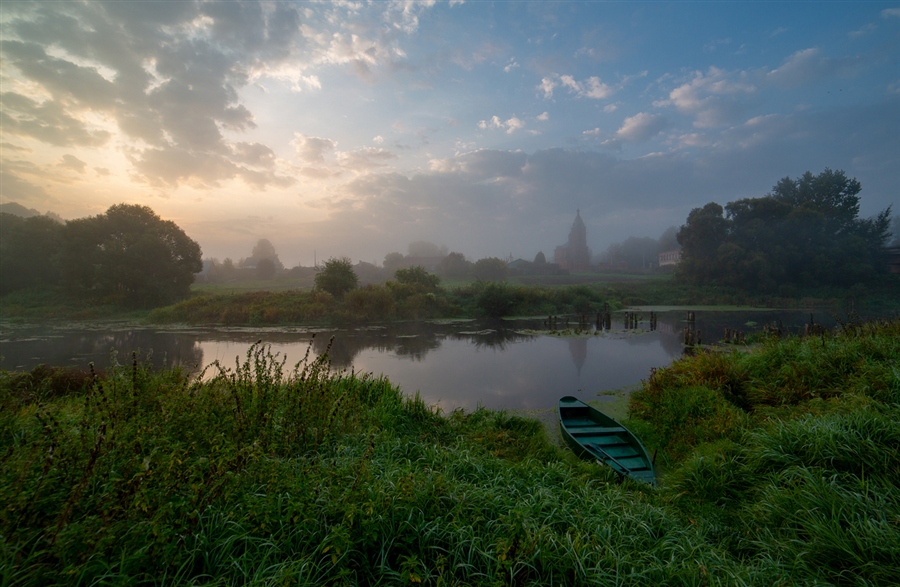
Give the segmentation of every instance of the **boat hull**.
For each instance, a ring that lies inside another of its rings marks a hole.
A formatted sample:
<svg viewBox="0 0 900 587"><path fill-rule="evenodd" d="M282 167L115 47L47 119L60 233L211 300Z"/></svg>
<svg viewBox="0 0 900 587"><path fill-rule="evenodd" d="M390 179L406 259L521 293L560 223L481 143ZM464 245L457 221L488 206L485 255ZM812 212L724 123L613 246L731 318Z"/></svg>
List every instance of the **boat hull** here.
<svg viewBox="0 0 900 587"><path fill-rule="evenodd" d="M558 408L561 434L568 446L581 458L595 460L612 468L621 476L630 478L656 486L656 477L654 465L646 450L637 437L626 428L607 415L572 396L567 396L559 399Z"/></svg>

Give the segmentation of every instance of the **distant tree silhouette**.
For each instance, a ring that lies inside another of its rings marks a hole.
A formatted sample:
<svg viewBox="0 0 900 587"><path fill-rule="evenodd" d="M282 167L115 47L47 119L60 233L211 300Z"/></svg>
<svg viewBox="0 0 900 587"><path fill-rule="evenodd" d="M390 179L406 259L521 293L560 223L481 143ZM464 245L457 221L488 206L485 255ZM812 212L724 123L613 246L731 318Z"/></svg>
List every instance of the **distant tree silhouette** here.
<svg viewBox="0 0 900 587"><path fill-rule="evenodd" d="M506 262L501 259L492 257L480 259L475 263L472 272L473 276L477 279L484 281L501 281L507 277L509 269Z"/></svg>
<svg viewBox="0 0 900 587"><path fill-rule="evenodd" d="M322 270L317 273L314 279L316 288L329 293L337 298L342 298L345 293L357 287L358 283L358 278L353 269L352 263L350 259L346 257L339 258L331 258L324 263Z"/></svg>
<svg viewBox="0 0 900 587"><path fill-rule="evenodd" d="M438 273L446 279L464 279L468 277L471 270L472 263L466 260L463 254L456 252L451 252L441 260L438 266Z"/></svg>
<svg viewBox="0 0 900 587"><path fill-rule="evenodd" d="M35 215L24 217L7 213L0 213L0 294L5 294L22 288L54 286L59 282L59 255L61 250L64 225L47 216Z"/></svg>

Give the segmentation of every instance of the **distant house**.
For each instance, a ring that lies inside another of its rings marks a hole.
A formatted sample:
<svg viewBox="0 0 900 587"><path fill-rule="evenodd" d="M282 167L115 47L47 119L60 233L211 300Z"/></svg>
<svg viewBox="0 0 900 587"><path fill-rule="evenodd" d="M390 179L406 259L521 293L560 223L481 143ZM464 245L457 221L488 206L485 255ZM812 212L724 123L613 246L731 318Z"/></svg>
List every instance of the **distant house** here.
<svg viewBox="0 0 900 587"><path fill-rule="evenodd" d="M678 250L673 250L659 253L659 267L668 266L672 266L676 265L680 262L681 258L681 249L676 249Z"/></svg>
<svg viewBox="0 0 900 587"><path fill-rule="evenodd" d="M580 210L577 210L576 217L570 230L568 242L564 245L556 247L554 255L554 261L561 269L572 271L585 271L591 269L591 252L586 243L586 227L580 216Z"/></svg>

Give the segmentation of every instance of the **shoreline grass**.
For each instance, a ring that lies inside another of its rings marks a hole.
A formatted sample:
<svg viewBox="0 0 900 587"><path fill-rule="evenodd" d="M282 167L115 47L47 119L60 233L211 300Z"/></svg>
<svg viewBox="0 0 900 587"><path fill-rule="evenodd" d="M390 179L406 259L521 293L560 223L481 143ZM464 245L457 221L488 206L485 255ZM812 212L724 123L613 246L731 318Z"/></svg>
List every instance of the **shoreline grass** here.
<svg viewBox="0 0 900 587"><path fill-rule="evenodd" d="M103 373L70 374L47 368L26 373L0 373L0 562L3 584L336 585L887 585L900 581L900 350L900 320L854 324L823 336L768 341L751 352L692 356L656 372L631 398L629 426L657 449L667 469L657 490L627 481L620 484L611 470L581 460L553 445L540 421L495 411L439 413L381 378L331 370L327 357L306 358L285 374L283 360L258 343L234 366L213 363L205 380L174 370L152 372L137 359Z"/></svg>
<svg viewBox="0 0 900 587"><path fill-rule="evenodd" d="M888 315L900 311L900 277L891 275L867 287L827 288L799 292L791 298L752 295L738 289L713 286L692 286L678 283L671 275L620 276L585 274L569 276L570 282L540 283L514 278L504 282L456 282L434 291L408 284L367 285L352 291L341 299L307 288L296 289L292 280L195 285L191 297L176 304L150 310L137 310L94 299L69 299L60 292L45 290L18 291L0 298L0 317L7 322L40 321L88 321L102 318L135 319L154 324L181 323L200 325L259 325L334 324L433 319L452 319L488 317L567 315L593 315L607 308L614 311L629 307L694 307L705 306L795 309L823 307L840 308L842 314L856 312L871 315Z"/></svg>

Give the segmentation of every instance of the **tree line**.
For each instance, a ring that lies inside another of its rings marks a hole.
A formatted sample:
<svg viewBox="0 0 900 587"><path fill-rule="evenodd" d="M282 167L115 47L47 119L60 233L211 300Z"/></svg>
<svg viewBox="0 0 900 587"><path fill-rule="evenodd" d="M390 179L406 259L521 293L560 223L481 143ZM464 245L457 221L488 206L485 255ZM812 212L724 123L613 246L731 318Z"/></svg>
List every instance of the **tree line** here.
<svg viewBox="0 0 900 587"><path fill-rule="evenodd" d="M170 303L187 296L195 274L202 269L200 246L172 221L161 219L150 207L118 203L99 215L62 222L48 216L21 217L0 212L0 295L30 288L60 288L68 294L126 306L147 307Z"/></svg>
<svg viewBox="0 0 900 587"><path fill-rule="evenodd" d="M677 267L677 275L688 282L721 284L758 292L775 292L790 296L798 287L847 286L869 282L887 272L886 246L891 238L891 206L869 219L859 218L861 183L842 172L826 169L817 175L807 172L799 178L784 177L764 197L740 199L722 206L714 202L692 210L676 237L682 246L682 260Z"/></svg>

